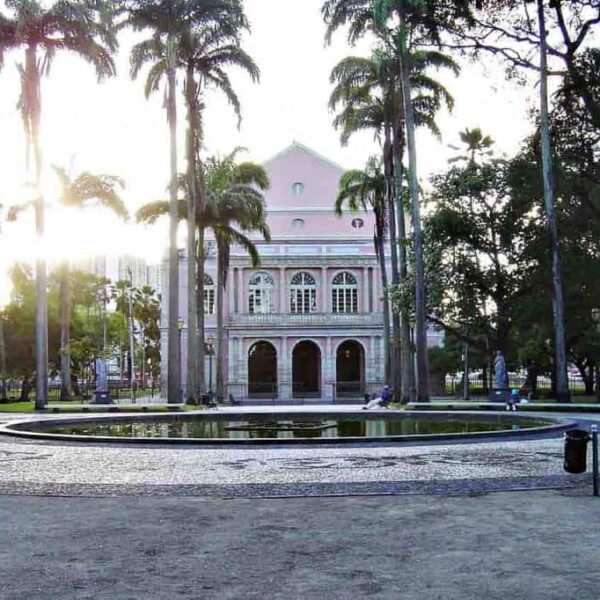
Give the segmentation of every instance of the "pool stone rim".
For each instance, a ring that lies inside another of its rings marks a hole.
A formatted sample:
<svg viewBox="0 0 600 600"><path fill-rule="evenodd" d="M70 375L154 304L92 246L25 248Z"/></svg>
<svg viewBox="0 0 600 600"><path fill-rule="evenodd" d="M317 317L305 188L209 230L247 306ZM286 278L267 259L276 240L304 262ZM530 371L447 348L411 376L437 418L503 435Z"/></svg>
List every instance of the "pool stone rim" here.
<svg viewBox="0 0 600 600"><path fill-rule="evenodd" d="M371 410L367 413L361 410L351 411L337 411L329 409L320 411L264 412L233 411L225 413L211 412L176 412L168 413L169 418L175 419L182 416L189 418L201 416L223 420L230 418L248 417L307 418L354 416L373 418L389 415L400 417L419 417L432 420L440 416L451 415L475 421L482 420L487 416L506 419L542 420L550 422L546 425L517 430L507 429L495 431L381 436L369 438L355 436L328 438L262 438L242 439L220 438L170 438L78 435L27 430L22 427L44 424L63 425L96 422L124 422L133 419L147 421L160 421L166 417L164 413L132 413L65 416L42 419L30 418L13 421L0 426L0 435L12 436L31 440L68 442L72 443L120 445L190 446L205 447L308 446L328 445L353 446L393 443L461 441L469 442L488 441L502 438L545 437L579 427L576 421L566 421L564 417L543 417L533 414L508 414L495 411L435 411Z"/></svg>

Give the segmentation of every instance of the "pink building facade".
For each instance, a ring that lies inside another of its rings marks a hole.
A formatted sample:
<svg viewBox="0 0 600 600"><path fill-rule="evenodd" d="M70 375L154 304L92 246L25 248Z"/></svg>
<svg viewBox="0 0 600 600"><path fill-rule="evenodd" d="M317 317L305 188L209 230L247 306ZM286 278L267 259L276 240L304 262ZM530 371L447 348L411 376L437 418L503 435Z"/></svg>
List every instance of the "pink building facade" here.
<svg viewBox="0 0 600 600"><path fill-rule="evenodd" d="M227 392L237 398L288 400L317 398L327 402L378 392L384 383L384 349L382 299L383 293L378 262L373 247L373 216L369 213L346 213L341 217L336 216L333 209L343 169L300 144L295 143L264 164L272 184L265 195L272 240L268 243L257 240L262 262L258 269L253 269L247 255L239 248L233 247L225 303ZM215 306L216 256L210 251L206 264L206 339L216 339ZM180 263L180 294L182 381L185 387L186 343L187 262L184 255ZM207 383L215 387L215 361L207 358ZM166 315L163 310L162 355L166 356ZM166 364L163 360L163 381L166 381ZM434 333L430 343L437 343Z"/></svg>

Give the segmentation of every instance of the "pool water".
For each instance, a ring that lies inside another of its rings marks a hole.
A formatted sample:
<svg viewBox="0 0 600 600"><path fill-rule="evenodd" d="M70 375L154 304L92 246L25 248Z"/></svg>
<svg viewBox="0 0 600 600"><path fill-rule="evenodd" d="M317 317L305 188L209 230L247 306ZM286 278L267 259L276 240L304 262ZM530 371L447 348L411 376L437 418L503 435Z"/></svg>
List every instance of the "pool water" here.
<svg viewBox="0 0 600 600"><path fill-rule="evenodd" d="M464 415L447 415L397 415L370 417L366 415L332 416L302 416L275 418L271 415L257 416L239 416L167 415L148 419L132 417L116 417L110 420L95 420L58 424L47 422L37 424L34 430L39 432L83 436L104 436L115 438L190 439L220 439L241 440L258 439L372 438L398 436L453 434L518 430L551 425L551 421L540 419L527 419L505 415L484 415L468 418Z"/></svg>

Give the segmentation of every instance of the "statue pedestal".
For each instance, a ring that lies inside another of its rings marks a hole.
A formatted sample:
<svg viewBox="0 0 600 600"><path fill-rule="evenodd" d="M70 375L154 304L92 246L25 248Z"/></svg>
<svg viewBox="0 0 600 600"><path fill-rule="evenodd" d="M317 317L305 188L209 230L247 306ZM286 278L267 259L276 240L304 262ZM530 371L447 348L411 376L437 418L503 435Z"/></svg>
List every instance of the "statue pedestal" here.
<svg viewBox="0 0 600 600"><path fill-rule="evenodd" d="M489 399L490 402L501 402L506 403L511 397L511 388L493 388L490 392Z"/></svg>
<svg viewBox="0 0 600 600"><path fill-rule="evenodd" d="M108 405L113 403L111 398L110 392L106 391L96 391L94 395L93 404L103 404Z"/></svg>

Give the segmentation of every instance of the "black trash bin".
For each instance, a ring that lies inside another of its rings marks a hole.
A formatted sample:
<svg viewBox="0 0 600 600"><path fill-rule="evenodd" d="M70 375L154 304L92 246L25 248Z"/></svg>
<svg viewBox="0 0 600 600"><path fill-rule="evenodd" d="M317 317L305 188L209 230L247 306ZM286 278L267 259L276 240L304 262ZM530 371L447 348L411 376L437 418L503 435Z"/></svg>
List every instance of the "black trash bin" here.
<svg viewBox="0 0 600 600"><path fill-rule="evenodd" d="M591 438L585 430L575 429L565 432L564 461L564 470L570 473L577 474L586 472L587 456L587 445Z"/></svg>

